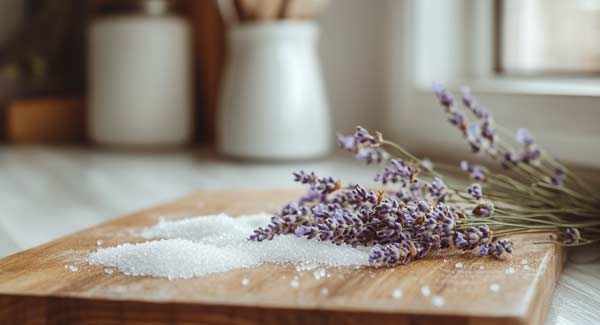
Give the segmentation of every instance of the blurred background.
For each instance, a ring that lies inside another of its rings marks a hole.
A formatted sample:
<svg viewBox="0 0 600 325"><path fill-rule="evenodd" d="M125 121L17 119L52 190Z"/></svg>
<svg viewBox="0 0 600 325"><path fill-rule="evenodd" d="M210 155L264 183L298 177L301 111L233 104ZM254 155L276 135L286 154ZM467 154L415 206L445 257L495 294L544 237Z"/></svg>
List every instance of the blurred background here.
<svg viewBox="0 0 600 325"><path fill-rule="evenodd" d="M0 257L114 217L197 190L236 187L290 187L290 172L305 168L356 182L369 182L376 167L365 168L335 151L335 133L350 133L357 124L381 132L418 154L454 165L470 151L446 121L429 87L436 80L455 90L466 83L499 121L510 128L528 126L549 151L593 180L597 178L600 156L600 0L377 0L189 0L0 0L0 206Z"/></svg>

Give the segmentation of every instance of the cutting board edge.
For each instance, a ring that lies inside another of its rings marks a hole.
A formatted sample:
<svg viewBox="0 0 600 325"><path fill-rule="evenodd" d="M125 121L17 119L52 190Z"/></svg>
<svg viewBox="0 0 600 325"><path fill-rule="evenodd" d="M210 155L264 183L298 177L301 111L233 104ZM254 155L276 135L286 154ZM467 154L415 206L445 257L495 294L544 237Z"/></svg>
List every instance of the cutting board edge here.
<svg viewBox="0 0 600 325"><path fill-rule="evenodd" d="M163 301L120 300L64 295L53 295L49 296L37 295L0 294L0 319L12 323L26 323L42 319L69 323L76 320L83 323L97 321L93 315L101 315L103 320L110 320L107 324L135 321L156 321L157 314L161 314L167 320L206 320L207 313L220 317L228 315L234 318L227 321L254 321L261 324L278 324L280 319L296 320L292 323L303 323L310 320L317 321L327 320L327 324L337 324L338 322L358 324L376 319L378 324L396 324L400 321L406 321L411 325L416 319L421 325L436 324L443 320L445 324L487 324L494 325L538 324L528 322L525 318L514 315L485 315L475 314L463 315L444 313L399 313L388 310L363 310L359 308L338 309L318 308L300 308L238 304L202 304L185 302ZM57 310L61 312L51 316L46 314ZM79 316L85 316L85 320L80 319ZM30 315L38 318L31 319Z"/></svg>

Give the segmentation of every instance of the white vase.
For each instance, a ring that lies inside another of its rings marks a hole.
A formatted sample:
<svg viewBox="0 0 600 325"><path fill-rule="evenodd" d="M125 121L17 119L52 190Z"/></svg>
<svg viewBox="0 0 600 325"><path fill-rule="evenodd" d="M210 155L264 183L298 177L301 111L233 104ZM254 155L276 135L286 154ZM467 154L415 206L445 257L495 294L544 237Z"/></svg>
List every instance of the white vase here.
<svg viewBox="0 0 600 325"><path fill-rule="evenodd" d="M169 1L138 1L130 8L127 2L122 2L124 13L100 15L92 20L89 31L89 58L88 62L89 78L89 134L92 141L99 145L137 147L165 147L183 145L189 142L192 132L191 44L191 27L183 15L170 11ZM115 5L114 1L106 4ZM161 4L165 6L153 7Z"/></svg>
<svg viewBox="0 0 600 325"><path fill-rule="evenodd" d="M229 33L229 57L222 86L219 111L217 140L220 151L225 155L252 159L286 160L315 158L326 154L331 150L332 138L329 110L317 50L319 31L318 24L311 22L276 22L274 23L242 24L232 27Z"/></svg>

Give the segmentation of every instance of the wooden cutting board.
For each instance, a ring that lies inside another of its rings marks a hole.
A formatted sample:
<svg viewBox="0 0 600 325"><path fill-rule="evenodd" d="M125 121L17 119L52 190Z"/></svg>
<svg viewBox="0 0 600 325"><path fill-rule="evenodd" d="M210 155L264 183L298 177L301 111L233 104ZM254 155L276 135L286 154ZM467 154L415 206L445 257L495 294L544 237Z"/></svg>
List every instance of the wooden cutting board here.
<svg viewBox="0 0 600 325"><path fill-rule="evenodd" d="M41 324L97 323L105 324L140 323L171 323L316 324L364 323L383 324L542 324L563 262L563 250L550 244L532 244L530 239L514 236L515 252L509 259L501 260L454 252L421 260L392 269L352 268L327 268L330 277L316 278L311 271L300 272L293 266L265 265L250 269L243 269L186 280L170 280L145 277L131 277L116 273L108 274L101 267L84 264L83 258L98 248L97 241L102 239L104 248L126 242L139 242L132 231L156 224L160 218L170 219L225 212L233 215L276 210L283 204L298 196L298 191L230 191L197 193L178 201L120 218L0 260L0 324L34 323ZM293 288L290 284L294 276L298 276L299 288ZM393 297L396 289L401 289L402 297ZM425 285L430 289L430 296L423 295ZM64 266L74 266L79 269L75 273ZM240 281L245 277L250 281L245 287ZM328 294L323 294L323 288L327 288ZM455 267L460 262L463 268Z"/></svg>

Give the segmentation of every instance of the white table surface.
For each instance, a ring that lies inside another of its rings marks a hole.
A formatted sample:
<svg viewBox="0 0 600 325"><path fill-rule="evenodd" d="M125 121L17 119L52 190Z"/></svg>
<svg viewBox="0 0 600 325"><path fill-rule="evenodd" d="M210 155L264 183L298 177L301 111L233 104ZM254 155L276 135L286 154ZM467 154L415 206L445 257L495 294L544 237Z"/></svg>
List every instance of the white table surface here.
<svg viewBox="0 0 600 325"><path fill-rule="evenodd" d="M281 164L240 162L219 159L207 150L181 151L155 153L103 151L68 147L5 147L0 147L0 257L29 248L121 215L174 199L194 191L210 189L292 187L291 172L302 169L336 177L346 181L368 183L379 168L373 166L366 168L345 155L337 155L324 160ZM600 324L600 245L584 249L572 250L559 282L546 323L551 324Z"/></svg>

